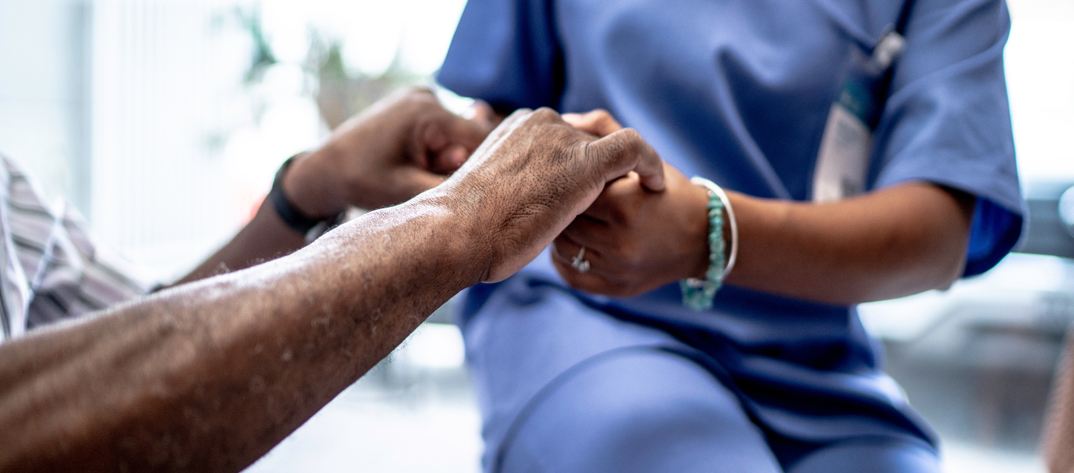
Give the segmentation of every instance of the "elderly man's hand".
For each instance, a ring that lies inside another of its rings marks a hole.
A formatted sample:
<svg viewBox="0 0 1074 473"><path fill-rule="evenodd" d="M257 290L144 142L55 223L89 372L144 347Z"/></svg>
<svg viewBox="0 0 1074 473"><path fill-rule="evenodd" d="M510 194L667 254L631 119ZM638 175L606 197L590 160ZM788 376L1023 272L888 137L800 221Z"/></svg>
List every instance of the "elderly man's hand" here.
<svg viewBox="0 0 1074 473"><path fill-rule="evenodd" d="M456 170L481 143L492 128L488 106L481 103L474 119L467 120L444 109L430 90L422 88L411 88L383 100L341 125L324 146L298 160L286 174L283 185L285 193L303 212L312 217L325 217L337 214L349 205L370 209L375 209L400 203L442 182L446 176Z"/></svg>
<svg viewBox="0 0 1074 473"><path fill-rule="evenodd" d="M666 191L654 192L639 184L637 176L630 175L609 184L595 201L558 236L553 245L552 257L555 268L570 286L593 293L614 296L633 296L677 280L689 277L703 277L708 263L707 231L707 191L694 185L673 166L664 164ZM583 115L565 115L564 120L580 129L598 136L607 136L622 128L607 112L600 110ZM590 267L585 273L571 266L571 260L583 248Z"/></svg>
<svg viewBox="0 0 1074 473"><path fill-rule="evenodd" d="M427 195L431 198L445 199L459 215L477 215L469 238L482 255L489 255L488 269L483 280L489 282L503 280L532 260L578 215L591 205L608 182L635 171L640 185L656 193L664 189L664 177L661 159L633 129L624 129L599 139L564 122L557 113L547 108L535 111L519 110L503 121L484 143L450 180Z"/></svg>

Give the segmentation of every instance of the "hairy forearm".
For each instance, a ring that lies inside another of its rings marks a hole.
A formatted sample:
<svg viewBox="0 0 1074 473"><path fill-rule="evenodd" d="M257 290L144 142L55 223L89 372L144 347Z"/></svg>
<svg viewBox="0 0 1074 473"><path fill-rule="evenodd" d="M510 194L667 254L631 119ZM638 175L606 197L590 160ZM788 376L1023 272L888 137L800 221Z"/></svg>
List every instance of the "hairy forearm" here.
<svg viewBox="0 0 1074 473"><path fill-rule="evenodd" d="M480 280L488 270L487 263L466 249L468 231L445 205L420 200L369 214L326 235L306 249L264 265L168 290L76 325L60 326L0 346L0 469L52 470L57 468L210 471L235 471L251 463L386 355L432 311L458 291Z"/></svg>
<svg viewBox="0 0 1074 473"><path fill-rule="evenodd" d="M974 199L927 183L910 183L882 190L860 197L832 203L812 204L768 200L732 193L730 197L739 221L740 233L740 258L728 279L729 283L758 290L834 304L849 304L897 297L948 286L962 273Z"/></svg>

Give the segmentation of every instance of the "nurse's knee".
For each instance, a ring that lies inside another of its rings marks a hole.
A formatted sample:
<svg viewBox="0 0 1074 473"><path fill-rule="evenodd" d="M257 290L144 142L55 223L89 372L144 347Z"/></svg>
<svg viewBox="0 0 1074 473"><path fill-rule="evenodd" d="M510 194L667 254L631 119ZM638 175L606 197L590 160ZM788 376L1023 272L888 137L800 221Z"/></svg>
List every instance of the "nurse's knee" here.
<svg viewBox="0 0 1074 473"><path fill-rule="evenodd" d="M546 471L710 471L714 461L740 463L748 471L774 471L774 461L760 432L748 419L735 397L709 373L689 360L657 350L638 350L596 361L575 373L540 400L522 425L507 458L506 466L530 462L520 457L539 456L541 464L556 463ZM530 468L505 468L504 471L522 471Z"/></svg>

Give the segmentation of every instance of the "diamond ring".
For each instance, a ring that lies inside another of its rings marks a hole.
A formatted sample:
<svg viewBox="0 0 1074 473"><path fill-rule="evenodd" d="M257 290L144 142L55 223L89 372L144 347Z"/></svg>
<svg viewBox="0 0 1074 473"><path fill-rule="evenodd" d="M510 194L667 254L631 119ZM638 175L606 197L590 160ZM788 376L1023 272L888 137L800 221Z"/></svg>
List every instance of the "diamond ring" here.
<svg viewBox="0 0 1074 473"><path fill-rule="evenodd" d="M585 252L585 248L586 247L582 246L579 251L578 255L571 258L571 266L575 269L580 273L586 273L590 268L590 262L584 258Z"/></svg>

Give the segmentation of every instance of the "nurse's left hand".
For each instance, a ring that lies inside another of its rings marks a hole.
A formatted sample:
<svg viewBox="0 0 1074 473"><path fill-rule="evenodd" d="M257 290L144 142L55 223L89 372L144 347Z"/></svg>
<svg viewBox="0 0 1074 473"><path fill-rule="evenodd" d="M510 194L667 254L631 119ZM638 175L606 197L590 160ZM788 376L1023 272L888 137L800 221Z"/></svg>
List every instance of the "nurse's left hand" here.
<svg viewBox="0 0 1074 473"><path fill-rule="evenodd" d="M593 205L571 223L553 242L552 257L555 268L571 287L596 294L620 297L634 296L687 277L704 277L708 264L708 246L707 191L693 184L676 169L664 163L666 189L657 192L644 188L634 172L608 184ZM575 127L601 137L608 135L622 128L606 111L599 110L582 115L566 114L562 118ZM579 256L582 247L586 248L581 258L589 262L589 271L581 272L572 265L572 259Z"/></svg>

